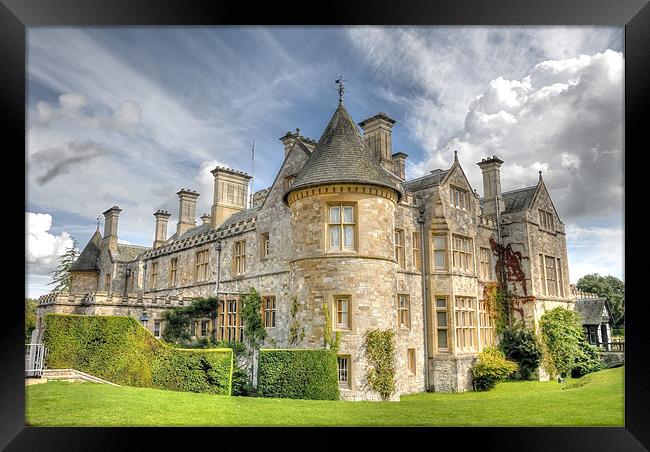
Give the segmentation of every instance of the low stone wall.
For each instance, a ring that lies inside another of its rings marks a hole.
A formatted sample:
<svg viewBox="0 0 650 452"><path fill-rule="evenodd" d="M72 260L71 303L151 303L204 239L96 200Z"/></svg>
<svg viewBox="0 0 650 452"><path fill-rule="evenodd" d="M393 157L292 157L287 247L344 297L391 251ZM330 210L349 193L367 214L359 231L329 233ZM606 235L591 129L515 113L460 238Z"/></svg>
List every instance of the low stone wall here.
<svg viewBox="0 0 650 452"><path fill-rule="evenodd" d="M429 359L429 367L431 379L431 389L436 392L462 392L472 390L472 379L471 370L478 357L474 355L464 356L451 356L438 356Z"/></svg>
<svg viewBox="0 0 650 452"><path fill-rule="evenodd" d="M624 364L625 359L624 352L601 352L600 356L602 361L603 365L607 368L618 366Z"/></svg>

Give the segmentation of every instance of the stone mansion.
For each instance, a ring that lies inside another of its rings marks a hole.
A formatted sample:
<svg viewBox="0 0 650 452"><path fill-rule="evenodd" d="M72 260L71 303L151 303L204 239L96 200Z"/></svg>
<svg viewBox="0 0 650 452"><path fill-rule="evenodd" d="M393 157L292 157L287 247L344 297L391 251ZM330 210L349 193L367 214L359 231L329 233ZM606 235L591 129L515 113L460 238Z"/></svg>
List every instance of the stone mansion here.
<svg viewBox="0 0 650 452"><path fill-rule="evenodd" d="M200 193L184 188L178 191L179 207L175 232L168 237L169 211L155 211L155 239L151 247L118 244L118 220L122 211L117 205L106 210L103 236L98 228L72 267L70 293L52 293L39 298L36 334L42 334L42 317L47 312L133 316L159 338L164 327L163 312L171 307L189 304L194 296L219 296L217 320L199 319L192 323L192 335L198 338L212 334L215 327L218 340L242 341L241 296L253 286L261 293L264 322L269 337L265 346L287 347L293 298L298 302L297 321L306 329L300 348L321 348L324 331L323 303L329 307L332 330L341 332L338 365L342 400L379 399L365 385L366 359L362 346L364 333L371 328L392 329L396 332L396 395L425 391L462 391L471 389L471 367L482 348L495 343L495 324L486 306L484 287L501 274L515 300L514 316L533 329L544 311L557 306L572 308L574 300L570 291L565 230L540 174L529 187L502 193L499 175L503 161L493 155L477 163L483 174L483 197L473 189L455 155L447 169L435 169L417 179L405 180L406 153L393 153L391 131L396 121L381 112L356 124L340 102L318 142L302 136L298 129L281 137L285 157L272 185L249 196L249 174L220 166L214 169L213 207L196 221L196 203Z"/></svg>

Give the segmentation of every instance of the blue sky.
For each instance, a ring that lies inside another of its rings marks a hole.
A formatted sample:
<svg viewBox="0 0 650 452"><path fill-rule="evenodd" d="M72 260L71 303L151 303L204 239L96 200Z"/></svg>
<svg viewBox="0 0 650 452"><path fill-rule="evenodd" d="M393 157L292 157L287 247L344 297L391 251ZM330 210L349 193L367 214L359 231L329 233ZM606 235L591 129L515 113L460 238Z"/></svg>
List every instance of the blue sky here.
<svg viewBox="0 0 650 452"><path fill-rule="evenodd" d="M250 151L252 139L256 142L255 190L270 185L283 159L283 147L277 138L298 127L304 135L318 140L338 102L334 80L341 74L346 81L345 105L357 122L382 110L398 121L393 130L393 149L407 153L407 177L417 177L437 167L449 167L455 149L473 186L482 192L480 171L474 162L494 153L504 160L502 182L504 191L535 184L540 169L567 230L571 282L591 271L623 277L623 27L164 27L72 28L29 28L27 63L27 251L28 296L37 296L47 292L48 273L55 266L57 257L74 238L82 248L95 230L97 215L116 203L123 209L119 226L120 240L149 246L153 239L155 209L164 208L175 214L178 208L176 193L183 186L200 192L198 215L210 211L212 184L210 170L218 163L251 172Z"/></svg>

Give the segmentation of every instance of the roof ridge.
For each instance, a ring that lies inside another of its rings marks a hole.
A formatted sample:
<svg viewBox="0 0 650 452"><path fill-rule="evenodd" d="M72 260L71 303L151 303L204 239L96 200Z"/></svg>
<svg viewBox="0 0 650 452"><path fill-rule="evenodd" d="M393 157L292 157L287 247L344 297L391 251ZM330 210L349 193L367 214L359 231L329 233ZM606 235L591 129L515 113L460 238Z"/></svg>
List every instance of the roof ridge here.
<svg viewBox="0 0 650 452"><path fill-rule="evenodd" d="M506 194L513 193L526 190L534 189L538 186L536 185L532 186L517 189L511 190L504 192L502 192L502 195Z"/></svg>

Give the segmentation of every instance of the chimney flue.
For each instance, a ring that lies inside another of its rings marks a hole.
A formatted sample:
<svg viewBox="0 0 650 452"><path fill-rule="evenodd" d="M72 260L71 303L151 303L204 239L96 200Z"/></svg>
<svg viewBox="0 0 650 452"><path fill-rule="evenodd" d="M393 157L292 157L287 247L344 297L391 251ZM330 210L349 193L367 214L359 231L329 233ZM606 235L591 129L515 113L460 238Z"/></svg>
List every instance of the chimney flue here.
<svg viewBox="0 0 650 452"><path fill-rule="evenodd" d="M196 204L199 194L195 191L182 188L177 194L179 197L179 219L177 225L177 237L179 237L186 231L192 228L196 225L195 216L196 218Z"/></svg>
<svg viewBox="0 0 650 452"><path fill-rule="evenodd" d="M243 172L224 167L218 166L210 172L214 175L214 190L213 203L211 213L211 228L216 229L229 217L235 213L246 209L248 200L249 184L251 176Z"/></svg>
<svg viewBox="0 0 650 452"><path fill-rule="evenodd" d="M105 228L104 232L103 243L107 245L109 250L115 252L117 251L118 237L118 222L119 216L122 210L118 206L114 206L103 212L105 219Z"/></svg>
<svg viewBox="0 0 650 452"><path fill-rule="evenodd" d="M153 248L157 248L163 244L166 240L167 236L167 229L168 221L171 215L168 211L162 210L158 210L153 214L156 220L155 234L155 238L153 244Z"/></svg>
<svg viewBox="0 0 650 452"><path fill-rule="evenodd" d="M503 163L498 157L494 156L482 160L476 164L481 168L483 177L484 198L484 205L483 214L487 216L496 216L498 210L499 213L503 211L505 207L502 197L500 177L500 168Z"/></svg>
<svg viewBox="0 0 650 452"><path fill-rule="evenodd" d="M395 172L392 157L392 128L396 121L389 117L386 113L381 112L359 123L364 132L364 139L373 156L378 159L383 167L391 172Z"/></svg>

